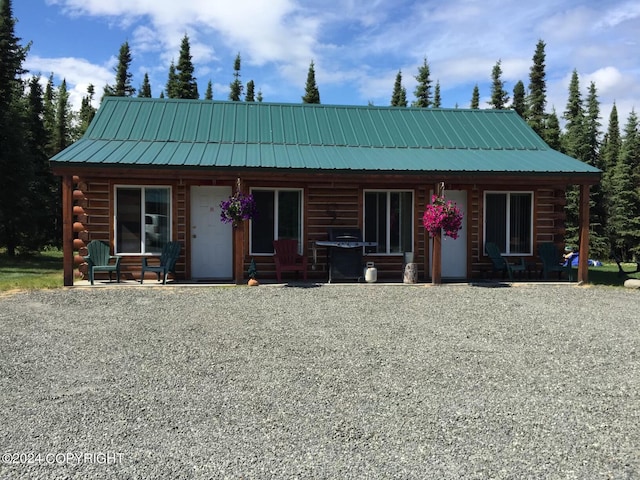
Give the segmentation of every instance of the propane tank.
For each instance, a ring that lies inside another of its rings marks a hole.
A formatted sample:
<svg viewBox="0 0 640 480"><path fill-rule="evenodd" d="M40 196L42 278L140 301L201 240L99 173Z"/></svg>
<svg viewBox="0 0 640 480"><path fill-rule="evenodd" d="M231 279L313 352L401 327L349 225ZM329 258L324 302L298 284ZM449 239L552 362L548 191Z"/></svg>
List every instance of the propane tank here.
<svg viewBox="0 0 640 480"><path fill-rule="evenodd" d="M366 264L365 275L365 281L368 283L375 283L377 280L377 268L375 268L374 263L375 262L367 262Z"/></svg>

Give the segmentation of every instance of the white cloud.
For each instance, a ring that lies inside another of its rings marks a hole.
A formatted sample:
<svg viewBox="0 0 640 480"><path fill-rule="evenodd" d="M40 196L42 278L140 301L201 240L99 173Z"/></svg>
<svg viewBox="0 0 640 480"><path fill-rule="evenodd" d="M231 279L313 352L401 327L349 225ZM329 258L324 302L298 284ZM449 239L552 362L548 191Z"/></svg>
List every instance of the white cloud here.
<svg viewBox="0 0 640 480"><path fill-rule="evenodd" d="M74 110L79 110L82 98L86 95L89 84L93 84L96 92L95 98L97 103L102 95L103 86L113 81L114 73L111 65L96 65L84 59L70 57L56 58L45 58L29 55L24 65L31 75L41 74L45 82L51 72L55 75L54 82L58 87L64 78L68 86L69 102ZM113 58L109 60L113 62Z"/></svg>

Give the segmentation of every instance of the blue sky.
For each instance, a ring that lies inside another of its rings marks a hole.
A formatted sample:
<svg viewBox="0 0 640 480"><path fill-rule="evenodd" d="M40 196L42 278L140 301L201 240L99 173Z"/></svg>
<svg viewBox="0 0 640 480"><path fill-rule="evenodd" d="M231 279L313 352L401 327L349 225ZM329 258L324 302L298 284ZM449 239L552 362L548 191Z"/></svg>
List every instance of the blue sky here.
<svg viewBox="0 0 640 480"><path fill-rule="evenodd" d="M133 86L138 88L146 71L150 76L153 97L158 97L166 82L170 62L178 59L181 38L188 33L201 96L211 79L215 100L227 100L235 55L240 52L242 60L241 81L253 80L267 102L301 102L310 61L314 60L322 104L389 105L396 73L401 69L409 101L414 98L415 74L426 56L433 81L441 84L442 107L468 108L474 84L478 83L483 106L490 96L491 68L501 59L505 88L512 94L514 84L521 79L527 87L533 54L539 38L546 42L547 110L565 111L569 79L574 68L578 70L583 93L594 80L601 103L602 124L606 124L614 99L623 125L631 108L640 108L640 2L636 0L540 0L533 2L506 0L233 0L12 0L17 32L23 43L33 42L25 66L33 74L40 73L46 78L53 71L56 85L65 77L76 109L90 82L95 85L99 97L105 84L114 82L114 69L121 44L128 40L132 51Z"/></svg>

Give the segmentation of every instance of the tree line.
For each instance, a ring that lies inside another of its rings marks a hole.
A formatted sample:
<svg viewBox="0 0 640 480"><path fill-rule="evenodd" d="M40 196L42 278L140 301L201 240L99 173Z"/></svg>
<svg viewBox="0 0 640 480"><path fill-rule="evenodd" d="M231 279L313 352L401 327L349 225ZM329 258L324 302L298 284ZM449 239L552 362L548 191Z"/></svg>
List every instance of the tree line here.
<svg viewBox="0 0 640 480"><path fill-rule="evenodd" d="M37 251L48 245L60 246L62 237L59 183L51 174L48 159L83 136L95 113L95 87L90 84L77 112L71 110L65 79L56 87L51 73L43 91L39 75L25 79L26 72L22 67L31 45L22 46L16 34L11 0L0 0L0 235L0 243L10 256L19 251ZM601 132L600 107L595 83L591 82L586 98L582 99L578 71L573 71L565 111L561 114L566 128L560 129L560 119L554 108L547 112L545 60L545 43L539 39L532 60L527 89L522 81L515 83L511 97L502 80L501 60L497 61L491 72L491 98L487 106L498 109L510 108L515 110L550 147L601 169L603 173L601 184L592 188L590 218L592 256L605 259L613 251L626 260L640 257L640 138L637 114L632 110L621 133L615 103L610 114L607 132ZM166 83L158 97L200 99L187 34L182 40L177 63L171 62ZM139 89L133 87L130 69L132 57L128 41L120 46L114 82L104 86L102 96L124 96L153 97L147 73ZM432 82L430 66L426 56L415 77L417 82L411 108L440 108L442 104L440 81ZM263 96L252 79L244 85L241 79L241 55L235 56L227 100L235 101L263 102ZM567 192L567 242L577 245L578 197L577 190L570 186ZM315 63L310 61L302 103L320 104L320 94L315 75ZM398 71L393 86L390 107L408 107L407 93L402 84L402 72ZM470 109L480 109L480 93L477 82L471 94ZM209 79L203 100L213 100L212 83Z"/></svg>

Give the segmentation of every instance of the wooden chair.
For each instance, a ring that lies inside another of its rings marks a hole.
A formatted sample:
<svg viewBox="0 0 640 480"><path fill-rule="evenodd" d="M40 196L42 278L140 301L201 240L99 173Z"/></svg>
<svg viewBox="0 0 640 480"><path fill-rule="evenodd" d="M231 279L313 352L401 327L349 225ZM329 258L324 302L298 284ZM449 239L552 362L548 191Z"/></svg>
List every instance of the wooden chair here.
<svg viewBox="0 0 640 480"><path fill-rule="evenodd" d="M542 263L542 269L541 274L545 280L549 279L549 274L553 272L558 272L558 278L561 278L562 273L566 273L569 281L573 281L572 268L572 262L564 259L556 247L554 243L541 243L538 247L538 253Z"/></svg>
<svg viewBox="0 0 640 480"><path fill-rule="evenodd" d="M91 285L94 285L94 275L96 271L103 271L109 273L109 281L112 281L112 272L116 272L117 282L120 283L120 265L121 257L110 255L110 247L108 243L97 240L93 240L87 245L88 255L83 258L88 264L88 271ZM114 263L110 262L114 259Z"/></svg>
<svg viewBox="0 0 640 480"><path fill-rule="evenodd" d="M521 275L526 269L526 265L524 259L521 258L519 264L510 264L502 255L499 248L495 243L487 242L485 246L486 251L492 262L494 272L500 272L507 273L509 279L513 281L513 272L520 272Z"/></svg>
<svg viewBox="0 0 640 480"><path fill-rule="evenodd" d="M307 281L307 257L298 253L298 244L297 240L289 239L273 240L274 254L274 259L276 270L277 281L281 282L282 271L295 271L296 273L300 271L303 273L303 279Z"/></svg>
<svg viewBox="0 0 640 480"><path fill-rule="evenodd" d="M147 271L156 272L159 282L162 274L163 285L165 284L169 273L173 273L175 277L175 266L181 250L181 242L167 242L163 248L161 255L159 258L159 265L149 265L148 258L143 258L142 262L141 283L143 283L146 270Z"/></svg>

